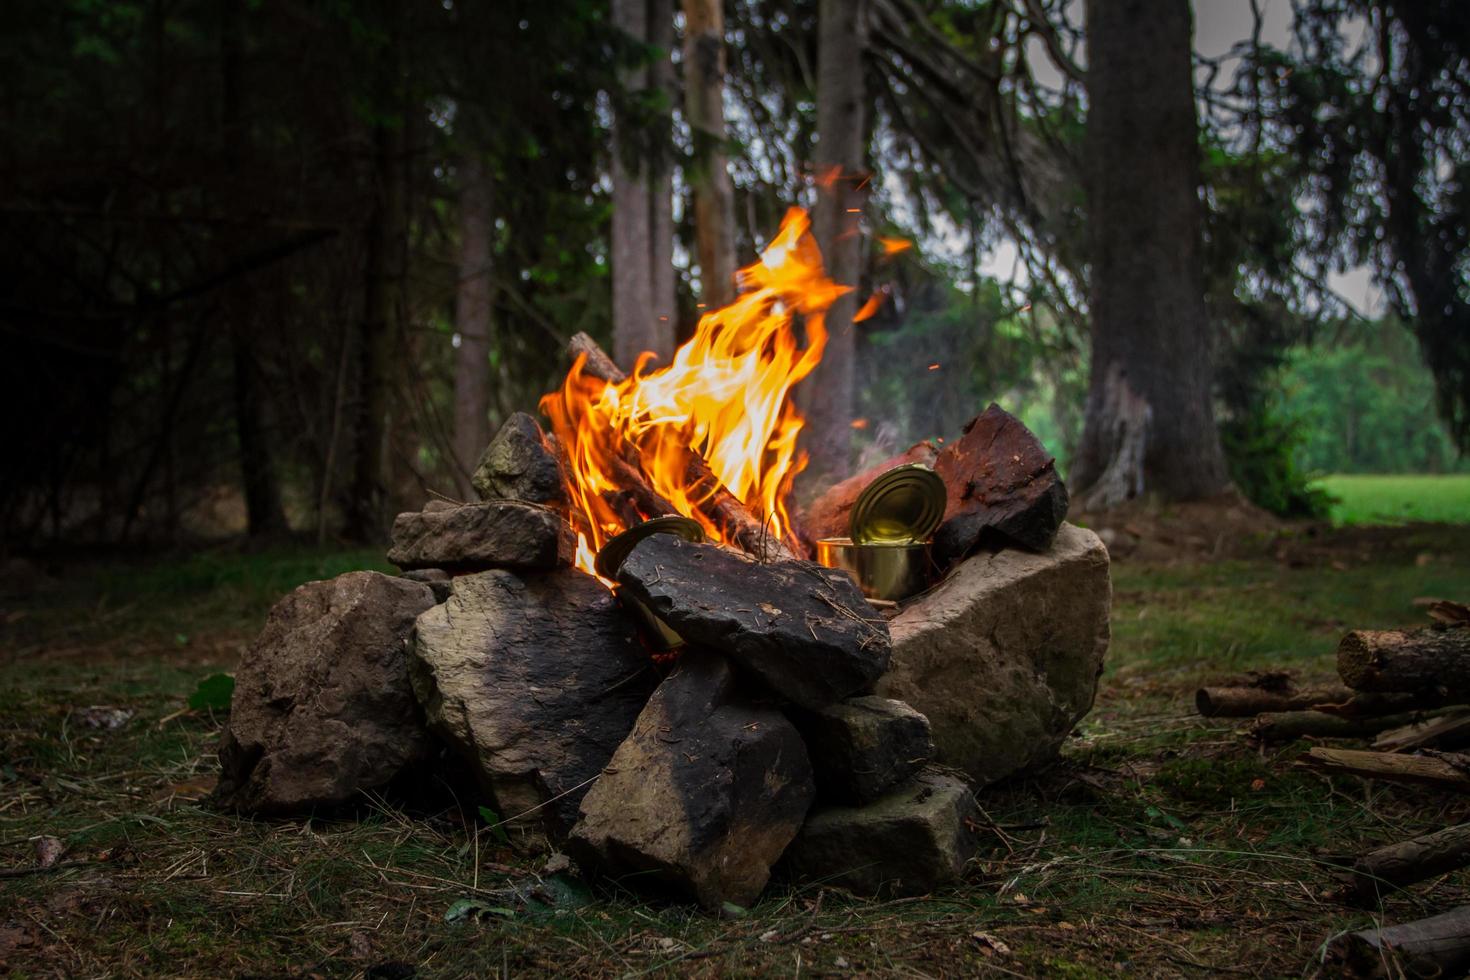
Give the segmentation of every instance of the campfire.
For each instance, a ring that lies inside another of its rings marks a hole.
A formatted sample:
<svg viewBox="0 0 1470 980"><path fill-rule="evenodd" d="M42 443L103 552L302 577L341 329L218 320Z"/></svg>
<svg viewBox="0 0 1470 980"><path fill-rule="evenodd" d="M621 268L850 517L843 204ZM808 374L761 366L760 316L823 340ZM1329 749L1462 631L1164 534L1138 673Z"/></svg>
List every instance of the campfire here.
<svg viewBox="0 0 1470 980"><path fill-rule="evenodd" d="M336 806L442 766L468 767L486 812L521 845L564 849L584 871L689 896L709 907L754 902L772 875L818 879L865 893L916 894L958 879L976 848L976 788L1055 758L1061 743L1091 706L1108 637L1108 559L1095 535L1064 523L1068 498L1049 454L1019 421L993 404L942 447L925 441L831 487L800 514L791 502L803 422L791 393L821 362L827 308L849 288L827 278L804 211L793 209L758 262L741 271L742 292L730 306L707 314L666 366L644 356L625 374L584 334L572 339L565 383L540 401L550 432L525 413L510 417L484 453L473 479L479 502L436 501L396 519L390 556L401 577L359 572L303 586L279 604L241 666L222 756L221 803L246 811L280 815Z"/></svg>

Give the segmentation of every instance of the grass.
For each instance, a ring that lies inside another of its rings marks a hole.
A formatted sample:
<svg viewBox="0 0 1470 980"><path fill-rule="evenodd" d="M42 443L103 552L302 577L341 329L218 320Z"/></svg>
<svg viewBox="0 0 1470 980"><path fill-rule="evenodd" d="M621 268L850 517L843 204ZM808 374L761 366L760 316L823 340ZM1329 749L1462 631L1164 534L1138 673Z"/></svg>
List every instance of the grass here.
<svg viewBox="0 0 1470 980"><path fill-rule="evenodd" d="M1470 523L1470 474L1448 475L1336 475L1323 478L1318 484L1339 500L1332 508L1332 521L1338 525L1380 525L1413 522Z"/></svg>
<svg viewBox="0 0 1470 980"><path fill-rule="evenodd" d="M1325 778L1294 766L1301 745L1264 752L1246 745L1230 722L1197 718L1190 699L1198 683L1242 670L1289 665L1308 677L1330 677L1332 645L1347 625L1405 625L1418 620L1417 595L1470 596L1470 528L1339 532L1247 561L1115 565L1114 639L1098 702L1059 766L981 797L989 821L980 859L963 885L924 899L873 903L827 889L778 884L743 918L719 919L596 884L590 889L541 875L541 861L501 845L473 812L419 799L416 810L368 800L355 820L252 821L217 812L200 800L211 782L221 717L180 711L199 677L232 666L274 597L300 581L376 562L372 554L237 553L60 564L34 594L0 601L0 971L19 976L511 976L1013 975L1070 977L1311 974L1320 944L1333 933L1383 918L1400 919L1470 901L1470 879L1463 873L1395 895L1383 908L1359 909L1334 901L1331 857L1470 818L1470 804L1423 790ZM85 728L81 707L122 706L134 715L117 731ZM53 870L35 870L36 836L57 836L68 849ZM462 899L477 899L480 911L446 921Z"/></svg>

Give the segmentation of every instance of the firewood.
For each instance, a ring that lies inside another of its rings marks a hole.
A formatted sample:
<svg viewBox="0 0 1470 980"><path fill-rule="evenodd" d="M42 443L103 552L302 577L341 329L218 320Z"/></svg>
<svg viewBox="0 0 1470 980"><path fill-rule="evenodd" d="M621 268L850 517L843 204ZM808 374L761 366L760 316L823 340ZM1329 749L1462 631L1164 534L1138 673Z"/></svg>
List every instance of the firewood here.
<svg viewBox="0 0 1470 980"><path fill-rule="evenodd" d="M750 555L765 560L789 560L797 557L790 542L779 540L769 527L726 488L710 469L708 464L698 453L690 451L688 458L686 478L696 490L691 495L706 518L720 529L731 542ZM569 341L568 352L572 359L585 354L584 372L610 383L620 383L628 376L606 355L592 338L584 333L578 333ZM627 473L620 472L618 477L630 480L629 492L638 495L648 494L659 497L640 475L635 461L629 458ZM664 502L670 513L674 512L672 506Z"/></svg>
<svg viewBox="0 0 1470 980"><path fill-rule="evenodd" d="M1379 848L1359 858L1352 866L1355 889L1362 898L1375 899L1394 889L1456 870L1470 865L1470 823L1443 829Z"/></svg>
<svg viewBox="0 0 1470 980"><path fill-rule="evenodd" d="M1374 741L1373 748L1380 751L1401 752L1429 746L1456 748L1470 740L1470 706L1461 706L1439 713L1435 717L1427 716L1403 727L1384 731Z"/></svg>
<svg viewBox="0 0 1470 980"><path fill-rule="evenodd" d="M1359 630L1348 633L1341 641L1337 652L1339 674L1347 685L1357 690L1401 692L1437 689L1460 695L1470 695L1470 627L1441 625L1418 629L1377 631Z"/></svg>
<svg viewBox="0 0 1470 980"><path fill-rule="evenodd" d="M1397 754L1368 751L1313 747L1301 761L1307 767L1331 774L1355 775L1366 778L1421 784L1470 793L1470 756L1452 756L1444 752L1434 756Z"/></svg>
<svg viewBox="0 0 1470 980"><path fill-rule="evenodd" d="M1457 703L1462 699L1452 698L1443 691L1435 690L1423 690L1414 692L1359 692L1344 700L1313 705L1312 710L1347 717L1364 717L1430 709Z"/></svg>
<svg viewBox="0 0 1470 980"><path fill-rule="evenodd" d="M1286 712L1312 709L1321 704L1346 701L1352 697L1353 692L1345 687L1299 690L1289 687L1272 689L1255 686L1201 687L1196 694L1196 706L1201 715L1207 717L1249 717L1268 712Z"/></svg>
<svg viewBox="0 0 1470 980"><path fill-rule="evenodd" d="M1465 967L1470 965L1470 906L1463 906L1429 918L1392 926L1347 933L1333 939L1328 948L1329 961L1339 968L1360 976L1461 976Z"/></svg>
<svg viewBox="0 0 1470 980"><path fill-rule="evenodd" d="M1367 738L1386 730L1400 728L1422 718L1413 714L1360 717L1348 717L1310 710L1262 712L1249 726L1248 733L1255 740L1267 743L1281 743L1307 737L1332 738Z"/></svg>

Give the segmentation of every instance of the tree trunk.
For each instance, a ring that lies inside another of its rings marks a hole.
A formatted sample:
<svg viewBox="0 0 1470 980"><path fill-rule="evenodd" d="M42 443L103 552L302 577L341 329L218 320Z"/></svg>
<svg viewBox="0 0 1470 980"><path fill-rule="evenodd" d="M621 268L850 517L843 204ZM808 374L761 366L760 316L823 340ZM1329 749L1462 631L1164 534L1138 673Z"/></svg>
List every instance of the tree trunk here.
<svg viewBox="0 0 1470 980"><path fill-rule="evenodd" d="M672 108L663 115L663 151L651 162L650 197L650 261L652 350L659 355L662 363L668 363L674 349L678 325L673 257L674 239L672 161ZM674 44L674 0L648 0L648 39L661 53L649 68L649 85L663 94L666 106L672 107L677 91L671 54Z"/></svg>
<svg viewBox="0 0 1470 980"><path fill-rule="evenodd" d="M866 160L867 132L863 78L867 12L867 0L821 0L819 14L816 170L822 179L813 215L813 230L831 278L844 285L859 286L861 256L861 214L866 196ZM802 404L807 417L806 437L815 476L846 476L854 403L855 336L852 319L856 309L856 292L840 297L826 314L827 343L820 365L802 385Z"/></svg>
<svg viewBox="0 0 1470 980"><path fill-rule="evenodd" d="M651 263L651 200L646 155L638 148L639 137L625 114L617 114L612 127L612 183L611 252L613 339L613 356L624 368L631 369L641 351L649 350L667 356L658 349L657 318L653 311L653 291ZM648 27L646 0L612 0L612 24L638 42L646 42ZM624 73L623 84L629 95L648 86L648 69L640 68Z"/></svg>
<svg viewBox="0 0 1470 980"><path fill-rule="evenodd" d="M1230 482L1212 411L1211 339L1204 300L1198 136L1192 75L1191 15L1188 0L1087 0L1088 54L1087 188L1091 237L1092 331L1091 381L1083 437L1071 476L1083 510L1105 509L1146 492L1167 500L1200 499L1226 490Z"/></svg>
<svg viewBox="0 0 1470 980"><path fill-rule="evenodd" d="M694 219L703 301L710 310L726 305L734 299L736 270L734 226L734 195L724 148L726 133L723 102L726 62L722 0L682 0L685 18L684 57L685 79L685 111L693 137L693 164L687 176L692 190Z"/></svg>
<svg viewBox="0 0 1470 980"><path fill-rule="evenodd" d="M1356 630L1344 635L1337 652L1338 671L1345 684L1358 690L1384 692L1407 692L1438 689L1455 696L1470 696L1470 626L1434 626L1411 630Z"/></svg>
<svg viewBox="0 0 1470 980"><path fill-rule="evenodd" d="M455 477L462 498L471 499L470 475L490 438L489 412L490 392L489 354L491 349L493 296L492 275L492 186L481 158L469 151L460 160L460 213L461 233L458 286L456 300L456 330L460 343L455 355L454 418Z"/></svg>

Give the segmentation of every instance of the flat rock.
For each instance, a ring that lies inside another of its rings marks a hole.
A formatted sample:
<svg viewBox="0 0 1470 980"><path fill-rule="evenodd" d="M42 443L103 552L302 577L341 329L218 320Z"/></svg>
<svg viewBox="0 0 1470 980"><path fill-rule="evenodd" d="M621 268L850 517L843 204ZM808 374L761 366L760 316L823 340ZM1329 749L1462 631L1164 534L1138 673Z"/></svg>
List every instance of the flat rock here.
<svg viewBox="0 0 1470 980"><path fill-rule="evenodd" d="M428 586L374 572L352 572L331 580L306 583L285 596L272 608L264 629L245 654L237 670L229 721L220 749L222 771L215 798L226 807L264 815L299 813L349 802L361 791L381 788L430 757L431 742L410 684L407 645L416 617L435 604Z"/></svg>
<svg viewBox="0 0 1470 980"><path fill-rule="evenodd" d="M925 894L958 881L977 847L973 828L980 812L968 784L955 776L930 767L880 800L858 807L828 807L814 810L787 854L785 866L795 877L840 886L862 895L907 896Z"/></svg>
<svg viewBox="0 0 1470 980"><path fill-rule="evenodd" d="M727 654L736 665L757 677L772 693L811 710L869 690L887 667L890 641L886 622L866 601L847 573L799 561L762 563L715 545L690 543L671 535L653 535L638 544L619 568L618 582L688 641Z"/></svg>
<svg viewBox="0 0 1470 980"><path fill-rule="evenodd" d="M581 817L567 846L581 863L624 878L628 884L691 896L710 909L727 902L747 906L759 896L774 864L797 833L815 795L810 766L800 735L778 710L746 701L739 693L737 677L725 657L689 647L649 701L635 727L581 803Z"/></svg>
<svg viewBox="0 0 1470 980"><path fill-rule="evenodd" d="M803 737L814 768L819 794L824 803L864 804L881 797L918 772L935 755L927 718L905 703L876 696L862 696L831 705L814 712L799 712L793 719Z"/></svg>
<svg viewBox="0 0 1470 980"><path fill-rule="evenodd" d="M635 639L633 627L607 589L592 577L571 569L522 578L503 569L455 577L451 598L419 616L413 649L412 680L433 731L469 763L495 811L516 830L543 829L553 840L564 836L574 822L582 794L628 734L656 681L649 659Z"/></svg>
<svg viewBox="0 0 1470 980"><path fill-rule="evenodd" d="M505 499L398 514L392 529L393 544L387 559L404 570L438 568L457 573L503 568L518 570L548 570L573 564L576 542L570 526L554 511L538 505Z"/></svg>
<svg viewBox="0 0 1470 980"><path fill-rule="evenodd" d="M933 550L936 563L943 569L972 554L985 533L998 535L1007 542L1036 551L1046 551L1069 509L1067 490L1056 471L1054 459L1030 431L1013 416L993 404L965 426L962 437L946 446L933 465L947 487L947 505L943 521L934 537Z"/></svg>
<svg viewBox="0 0 1470 980"><path fill-rule="evenodd" d="M916 444L908 449L861 473L833 485L807 507L802 514L802 530L814 540L828 538L845 537L849 535L851 511L862 491L880 475L897 466L915 463L933 466L940 451L933 443L925 441Z"/></svg>
<svg viewBox="0 0 1470 980"><path fill-rule="evenodd" d="M510 499L545 505L562 511L569 505L565 479L556 454L536 420L525 412L515 412L507 419L483 453L472 476L472 485L483 499Z"/></svg>
<svg viewBox="0 0 1470 980"><path fill-rule="evenodd" d="M1108 643L1111 594L1108 554L1095 533L1064 523L1046 553L1038 554L1012 549L981 553L962 563L934 589L904 607L890 624L894 644L890 670L876 687L880 695L905 701L929 719L939 761L962 769L981 786L1054 758L1064 740L1092 706Z"/></svg>

